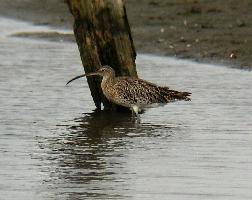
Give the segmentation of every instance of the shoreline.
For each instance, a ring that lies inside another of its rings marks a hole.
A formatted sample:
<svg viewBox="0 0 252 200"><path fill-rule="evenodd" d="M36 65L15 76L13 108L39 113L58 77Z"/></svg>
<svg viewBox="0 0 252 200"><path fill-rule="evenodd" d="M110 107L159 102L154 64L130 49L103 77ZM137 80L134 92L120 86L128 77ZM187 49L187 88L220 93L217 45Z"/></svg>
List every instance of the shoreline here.
<svg viewBox="0 0 252 200"><path fill-rule="evenodd" d="M235 0L227 0L227 5L223 5L217 0L209 2L204 2L201 0L190 1L182 0L178 1L170 0L154 0L150 1L144 0L139 0L136 4L134 0L125 0L127 14L131 28L134 44L138 53L144 53L156 55L170 56L185 59L223 65L228 65L236 68L252 70L252 16L249 11L252 10L252 2L245 0L240 5L234 4ZM14 0L10 2L0 2L0 15L4 17L26 21L38 25L43 25L65 29L72 30L73 19L66 5L63 0L46 0L42 2L38 0L28 0L24 2L21 0ZM64 41L75 41L73 36L69 35L54 34L28 33L25 32L15 35L21 37L27 37L51 40L57 39L58 36Z"/></svg>

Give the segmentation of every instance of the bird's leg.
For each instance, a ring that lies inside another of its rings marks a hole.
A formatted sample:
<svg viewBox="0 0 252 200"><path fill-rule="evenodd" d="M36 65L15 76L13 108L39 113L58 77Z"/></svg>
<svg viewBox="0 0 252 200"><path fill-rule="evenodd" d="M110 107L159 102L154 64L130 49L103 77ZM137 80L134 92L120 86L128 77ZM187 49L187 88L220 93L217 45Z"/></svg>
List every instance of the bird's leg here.
<svg viewBox="0 0 252 200"><path fill-rule="evenodd" d="M137 105L133 105L131 109L132 113L132 117L135 118L137 118L139 120L140 119L139 112L140 110L138 106Z"/></svg>
<svg viewBox="0 0 252 200"><path fill-rule="evenodd" d="M136 115L136 114L133 109L134 108L129 109L131 110L131 115L133 119Z"/></svg>
<svg viewBox="0 0 252 200"><path fill-rule="evenodd" d="M141 123L140 122L140 116L137 112L136 114L135 112L131 107L131 111L132 113L131 118L132 122L136 123L137 124Z"/></svg>
<svg viewBox="0 0 252 200"><path fill-rule="evenodd" d="M132 108L133 112L137 115L138 115L140 109L139 108L137 105L133 105Z"/></svg>
<svg viewBox="0 0 252 200"><path fill-rule="evenodd" d="M138 116L139 111L139 107L135 105L133 105L132 108L132 114L134 114L134 116Z"/></svg>

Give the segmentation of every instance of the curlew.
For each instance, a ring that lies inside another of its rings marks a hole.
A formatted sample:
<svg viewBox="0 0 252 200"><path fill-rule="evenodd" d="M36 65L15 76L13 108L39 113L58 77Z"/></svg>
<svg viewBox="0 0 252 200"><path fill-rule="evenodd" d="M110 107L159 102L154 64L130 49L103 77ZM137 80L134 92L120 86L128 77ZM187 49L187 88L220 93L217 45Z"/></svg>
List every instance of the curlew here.
<svg viewBox="0 0 252 200"><path fill-rule="evenodd" d="M152 104L160 104L172 102L178 100L182 100L189 101L190 92L181 92L172 90L168 87L163 87L138 78L128 77L116 77L115 72L110 66L104 66L95 72L88 73L77 76L67 82L67 84L79 78L86 76L92 76L97 75L102 77L101 87L104 94L108 100L118 105L130 108L136 115L144 108Z"/></svg>

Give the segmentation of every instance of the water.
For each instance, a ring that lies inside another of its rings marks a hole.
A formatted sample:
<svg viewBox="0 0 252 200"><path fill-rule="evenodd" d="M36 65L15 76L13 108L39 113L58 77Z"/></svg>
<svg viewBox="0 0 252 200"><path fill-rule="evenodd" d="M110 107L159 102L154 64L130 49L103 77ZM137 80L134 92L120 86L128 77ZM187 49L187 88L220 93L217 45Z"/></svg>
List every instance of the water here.
<svg viewBox="0 0 252 200"><path fill-rule="evenodd" d="M35 27L28 24L0 18L1 31L0 36L0 180L0 199L6 200L17 199L21 200L34 199L38 200L57 199L165 199L252 199L252 99L252 72L167 58L148 55L138 55L137 62L139 75L147 80L179 90L192 91L192 102L178 102L147 110L141 117L140 123L132 120L130 115L117 113L96 112L85 78L65 87L65 84L73 76L83 73L76 45L71 43L42 41L11 37L8 35L21 31L49 31L44 27Z"/></svg>

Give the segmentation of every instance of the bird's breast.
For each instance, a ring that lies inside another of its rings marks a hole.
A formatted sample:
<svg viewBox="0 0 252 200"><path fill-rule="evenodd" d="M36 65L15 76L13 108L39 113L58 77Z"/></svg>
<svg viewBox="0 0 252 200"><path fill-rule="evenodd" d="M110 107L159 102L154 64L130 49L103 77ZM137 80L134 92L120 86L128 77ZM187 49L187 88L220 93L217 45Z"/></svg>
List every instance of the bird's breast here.
<svg viewBox="0 0 252 200"><path fill-rule="evenodd" d="M118 89L118 88L115 83L108 83L106 84L102 84L101 86L103 93L108 100L114 103L122 106L129 107L128 103L126 101L125 103L125 98L123 98L121 94Z"/></svg>
<svg viewBox="0 0 252 200"><path fill-rule="evenodd" d="M103 83L102 82L101 86L103 93L107 99L113 102L113 99L115 95L115 89L114 89L112 84L110 83L105 83L107 82Z"/></svg>

